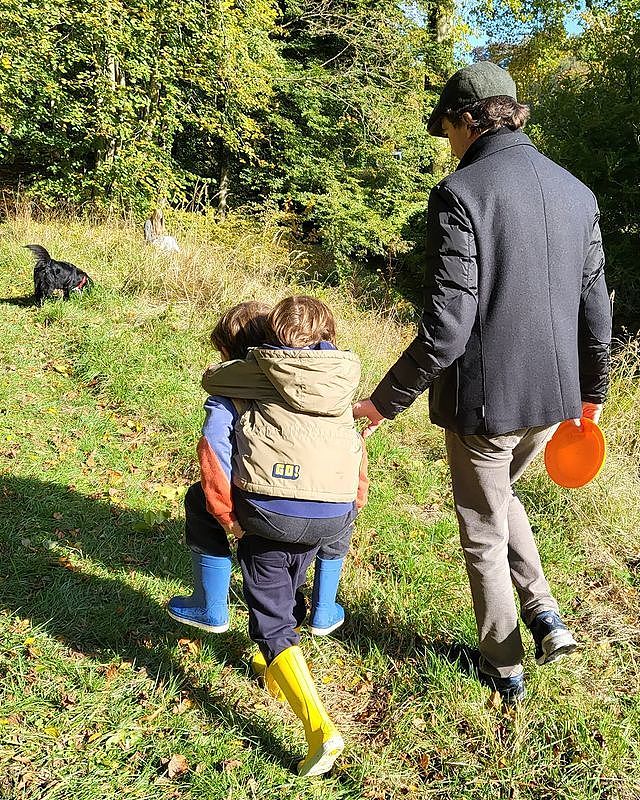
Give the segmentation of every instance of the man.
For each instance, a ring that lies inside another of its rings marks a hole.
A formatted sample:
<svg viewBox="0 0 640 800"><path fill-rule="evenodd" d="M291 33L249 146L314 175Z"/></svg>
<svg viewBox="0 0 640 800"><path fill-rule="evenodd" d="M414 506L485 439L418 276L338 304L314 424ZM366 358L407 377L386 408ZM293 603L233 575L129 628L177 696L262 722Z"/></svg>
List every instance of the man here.
<svg viewBox="0 0 640 800"><path fill-rule="evenodd" d="M430 134L448 138L454 154L461 160L456 171L433 188L428 206L425 305L417 336L367 400L355 404L354 415L370 420L365 435L407 408L424 390L430 389L430 420L444 428L456 511L470 584L480 643L479 680L499 692L508 705L524 699L523 650L512 584L518 593L523 620L535 638L537 664L547 664L578 647L563 621L544 575L527 516L512 487L563 420L587 416L597 422L608 388L611 319L596 201L592 193L572 175L539 153L520 129L528 118L528 109L517 102L515 83L506 71L486 61L463 68L449 80L427 124Z"/></svg>

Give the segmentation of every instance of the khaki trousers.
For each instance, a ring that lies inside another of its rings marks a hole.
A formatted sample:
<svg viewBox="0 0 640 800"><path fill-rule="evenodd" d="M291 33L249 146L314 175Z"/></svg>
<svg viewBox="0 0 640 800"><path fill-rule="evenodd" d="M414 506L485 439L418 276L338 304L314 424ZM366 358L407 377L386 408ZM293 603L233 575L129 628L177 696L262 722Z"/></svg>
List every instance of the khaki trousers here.
<svg viewBox="0 0 640 800"><path fill-rule="evenodd" d="M468 573L479 638L481 671L493 676L509 677L521 673L523 652L513 588L517 590L523 620L528 624L539 611L559 611L544 574L527 515L512 486L544 446L555 430L556 426L548 428L528 428L504 435L488 437L479 435L461 436L447 429L445 435L461 543Z"/></svg>

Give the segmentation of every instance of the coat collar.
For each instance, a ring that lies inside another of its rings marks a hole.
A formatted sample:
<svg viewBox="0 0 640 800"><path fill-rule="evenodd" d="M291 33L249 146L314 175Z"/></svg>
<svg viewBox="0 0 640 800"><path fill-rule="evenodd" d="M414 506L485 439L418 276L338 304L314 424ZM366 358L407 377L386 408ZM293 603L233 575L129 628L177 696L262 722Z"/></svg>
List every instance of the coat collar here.
<svg viewBox="0 0 640 800"><path fill-rule="evenodd" d="M468 165L495 153L515 146L524 145L535 148L528 136L520 130L515 131L502 127L495 131L485 133L472 143L458 164L457 170L461 170Z"/></svg>

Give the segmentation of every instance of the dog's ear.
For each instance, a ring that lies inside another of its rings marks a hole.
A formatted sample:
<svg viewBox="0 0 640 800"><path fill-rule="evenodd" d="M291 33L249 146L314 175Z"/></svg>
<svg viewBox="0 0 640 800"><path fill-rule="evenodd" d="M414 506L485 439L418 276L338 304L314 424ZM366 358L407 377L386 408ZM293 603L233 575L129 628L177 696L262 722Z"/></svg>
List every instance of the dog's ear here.
<svg viewBox="0 0 640 800"><path fill-rule="evenodd" d="M30 250L32 254L37 261L41 260L46 262L50 262L51 258L47 250L43 247L39 245L31 244L33 245L26 245L25 248Z"/></svg>

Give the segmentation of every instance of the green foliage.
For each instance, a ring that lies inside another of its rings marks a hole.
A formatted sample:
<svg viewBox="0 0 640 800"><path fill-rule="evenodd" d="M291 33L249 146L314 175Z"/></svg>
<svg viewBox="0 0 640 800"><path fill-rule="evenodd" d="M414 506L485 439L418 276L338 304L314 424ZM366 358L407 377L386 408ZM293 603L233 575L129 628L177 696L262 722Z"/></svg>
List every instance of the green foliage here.
<svg viewBox="0 0 640 800"><path fill-rule="evenodd" d="M425 202L432 179L433 146L424 128L426 83L448 71L451 43L437 43L428 5L420 0L402 7L393 0L294 3L271 0L215 0L155 0L151 3L85 0L70 5L59 0L0 0L4 24L0 29L0 150L5 163L4 182L20 179L41 204L132 209L139 217L162 197L192 209L270 201L296 213L306 232L321 237L343 272L347 258L392 255L404 247L400 231L408 213Z"/></svg>
<svg viewBox="0 0 640 800"><path fill-rule="evenodd" d="M636 327L640 321L638 313L640 302L640 270L637 263L640 250L640 151L638 144L638 120L640 116L640 6L636 3L613 12L595 11L586 16L587 30L573 43L575 58L541 84L532 99L533 113L532 136L545 153L575 174L595 192L601 211L601 222L608 261L608 277L610 288L615 288L618 320Z"/></svg>
<svg viewBox="0 0 640 800"><path fill-rule="evenodd" d="M270 0L253 0L240 7L225 0L210 5L199 0L122 3L114 0L68 4L57 0L3 0L0 9L4 22L0 30L0 127L0 150L11 174L25 176L36 196L47 201L135 208L141 211L162 196L184 201L196 178L211 180L207 159L199 174L193 169L199 165L180 160L180 137L190 130L197 132L196 145L214 150L223 144L235 153L252 153L256 130L252 114L269 101L277 50L269 37L275 25L276 7Z"/></svg>
<svg viewBox="0 0 640 800"><path fill-rule="evenodd" d="M283 20L282 53L287 69L265 123L269 133L263 141L263 161L248 165L239 178L299 213L308 229L318 232L335 257L338 271L346 269L347 258L392 255L404 247L400 231L406 217L416 205L424 206L431 184L434 147L423 126L428 96L424 92L425 76L444 60L442 54L446 46L437 44L432 31L420 16L420 4L403 8L388 0L327 4L318 0L305 5L304 10L288 5Z"/></svg>

